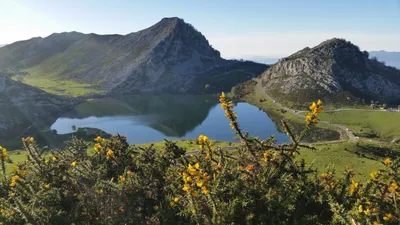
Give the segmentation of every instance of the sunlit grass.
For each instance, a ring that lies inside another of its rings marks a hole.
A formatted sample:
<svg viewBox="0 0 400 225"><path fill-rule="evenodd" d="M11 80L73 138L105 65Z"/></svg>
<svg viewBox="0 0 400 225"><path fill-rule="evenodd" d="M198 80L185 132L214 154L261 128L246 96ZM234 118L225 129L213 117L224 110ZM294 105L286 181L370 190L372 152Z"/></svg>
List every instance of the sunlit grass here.
<svg viewBox="0 0 400 225"><path fill-rule="evenodd" d="M90 94L97 94L102 92L93 88L92 88L90 84L85 83L72 80L65 80L57 78L50 76L44 76L28 75L30 76L18 77L14 77L15 80L20 80L24 83L37 87L49 93L58 95L75 96L73 97L80 96Z"/></svg>
<svg viewBox="0 0 400 225"><path fill-rule="evenodd" d="M321 113L320 118L322 120L329 121L333 123L340 124L347 126L355 133L374 133L380 138L390 141L395 138L400 136L400 112L373 111L351 110L342 111L329 113Z"/></svg>

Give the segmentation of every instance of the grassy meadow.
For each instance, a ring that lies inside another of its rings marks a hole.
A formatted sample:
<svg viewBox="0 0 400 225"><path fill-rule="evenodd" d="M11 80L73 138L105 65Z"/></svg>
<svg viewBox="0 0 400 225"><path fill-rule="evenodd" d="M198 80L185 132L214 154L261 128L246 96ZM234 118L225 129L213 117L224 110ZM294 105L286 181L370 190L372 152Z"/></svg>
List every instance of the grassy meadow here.
<svg viewBox="0 0 400 225"><path fill-rule="evenodd" d="M321 113L320 116L320 120L328 121L337 124L341 124L349 127L356 135L368 137L369 134L376 135L378 138L389 141L400 137L400 113L398 112L377 111L359 110L346 110L337 112Z"/></svg>

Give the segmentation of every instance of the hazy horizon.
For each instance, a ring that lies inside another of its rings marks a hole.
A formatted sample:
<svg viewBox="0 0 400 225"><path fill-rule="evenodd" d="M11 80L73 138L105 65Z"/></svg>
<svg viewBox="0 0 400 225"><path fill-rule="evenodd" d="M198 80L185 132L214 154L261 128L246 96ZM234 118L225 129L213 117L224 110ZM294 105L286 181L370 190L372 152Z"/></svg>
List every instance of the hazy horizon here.
<svg viewBox="0 0 400 225"><path fill-rule="evenodd" d="M28 39L39 36L45 37L53 33L73 31L85 33L110 34L126 34L147 28L165 17L180 17L200 31L209 41L212 46L221 52L222 57L227 58L260 59L285 57L307 46L312 47L328 39L336 37L346 39L359 46L362 50L373 51L400 51L400 27L396 25L396 21L400 21L400 1L396 0L387 1L384 5L381 1L373 0L366 1L356 0L350 2L343 0L332 2L322 2L315 0L282 2L250 0L244 4L240 1L204 1L200 2L188 1L167 1L163 2L147 1L146 2L117 0L112 2L101 0L88 0L83 2L78 0L64 1L29 0L3 0L0 19L3 34L0 38L0 45Z"/></svg>

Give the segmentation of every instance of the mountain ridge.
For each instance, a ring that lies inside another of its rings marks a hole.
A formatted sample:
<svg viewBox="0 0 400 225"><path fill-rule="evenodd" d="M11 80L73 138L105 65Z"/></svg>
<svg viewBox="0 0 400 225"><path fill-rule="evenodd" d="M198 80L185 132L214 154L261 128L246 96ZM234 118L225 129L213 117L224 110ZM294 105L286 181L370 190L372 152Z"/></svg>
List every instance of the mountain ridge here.
<svg viewBox="0 0 400 225"><path fill-rule="evenodd" d="M210 71L214 71L219 68L223 70L241 62L223 59L218 51L212 47L204 35L182 19L175 17L162 19L151 27L124 35L112 34L108 35L86 34L75 32L54 33L44 38L38 37L8 45L0 49L0 70L18 70L24 72L27 76L18 76L18 79L28 81L38 77L55 80L73 80L108 93L145 92L163 92L186 93L191 91L192 87L198 85L195 81L198 75L203 75ZM249 72L254 73L262 72L257 70ZM32 82L34 85L39 82Z"/></svg>

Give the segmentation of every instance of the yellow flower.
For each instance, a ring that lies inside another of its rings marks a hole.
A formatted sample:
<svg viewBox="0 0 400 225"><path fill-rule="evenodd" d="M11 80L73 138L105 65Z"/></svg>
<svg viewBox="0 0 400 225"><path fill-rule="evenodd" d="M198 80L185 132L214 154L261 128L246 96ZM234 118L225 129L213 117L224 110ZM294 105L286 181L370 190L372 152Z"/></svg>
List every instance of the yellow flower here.
<svg viewBox="0 0 400 225"><path fill-rule="evenodd" d="M101 190L97 190L97 192L100 196L101 195L103 194L103 189L99 189Z"/></svg>
<svg viewBox="0 0 400 225"><path fill-rule="evenodd" d="M124 176L119 176L119 180L120 182L124 182L126 180Z"/></svg>
<svg viewBox="0 0 400 225"><path fill-rule="evenodd" d="M190 175L196 175L197 174L197 170L190 164L188 166L188 171Z"/></svg>
<svg viewBox="0 0 400 225"><path fill-rule="evenodd" d="M103 149L103 147L98 143L97 142L94 146L94 150L98 155Z"/></svg>
<svg viewBox="0 0 400 225"><path fill-rule="evenodd" d="M393 217L391 213L387 213L389 214L384 214L386 215L382 218L386 221L390 221Z"/></svg>
<svg viewBox="0 0 400 225"><path fill-rule="evenodd" d="M375 222L374 220L373 225L379 225L379 224L376 220Z"/></svg>
<svg viewBox="0 0 400 225"><path fill-rule="evenodd" d="M309 108L311 112L312 111L315 110L317 107L317 105L314 101Z"/></svg>
<svg viewBox="0 0 400 225"><path fill-rule="evenodd" d="M203 136L205 135L199 135L198 140L199 143L202 143L203 141Z"/></svg>
<svg viewBox="0 0 400 225"><path fill-rule="evenodd" d="M371 178L374 179L375 179L378 173L375 171L373 171L370 175Z"/></svg>
<svg viewBox="0 0 400 225"><path fill-rule="evenodd" d="M323 108L321 107L319 107L313 110L314 115L315 114L321 113L323 110Z"/></svg>
<svg viewBox="0 0 400 225"><path fill-rule="evenodd" d="M208 160L212 157L211 156L209 152L207 150L206 154L205 159Z"/></svg>
<svg viewBox="0 0 400 225"><path fill-rule="evenodd" d="M329 174L325 173L323 173L320 175L321 179L326 180L329 178Z"/></svg>
<svg viewBox="0 0 400 225"><path fill-rule="evenodd" d="M58 160L57 159L57 158L53 156L52 159L54 161Z"/></svg>
<svg viewBox="0 0 400 225"><path fill-rule="evenodd" d="M188 192L190 188L188 184L184 184L184 188L183 186L182 190Z"/></svg>
<svg viewBox="0 0 400 225"><path fill-rule="evenodd" d="M179 202L179 198L177 197L176 197L172 200L176 203Z"/></svg>
<svg viewBox="0 0 400 225"><path fill-rule="evenodd" d="M132 154L130 155L132 159L134 158L134 154Z"/></svg>
<svg viewBox="0 0 400 225"><path fill-rule="evenodd" d="M95 141L99 142L103 139L99 136L97 136L95 140Z"/></svg>
<svg viewBox="0 0 400 225"><path fill-rule="evenodd" d="M204 143L208 142L208 137L207 136L203 136L203 141Z"/></svg>
<svg viewBox="0 0 400 225"><path fill-rule="evenodd" d="M370 215L370 211L371 210L367 209L365 211L364 209L364 214L368 216Z"/></svg>
<svg viewBox="0 0 400 225"><path fill-rule="evenodd" d="M45 161L45 164L48 164L49 162L49 160L47 158Z"/></svg>
<svg viewBox="0 0 400 225"><path fill-rule="evenodd" d="M251 172L253 170L254 166L254 164L250 164L246 166L245 170L249 172Z"/></svg>
<svg viewBox="0 0 400 225"><path fill-rule="evenodd" d="M308 124L312 124L313 122L314 115L310 113L308 115L307 113L306 120L307 125Z"/></svg>
<svg viewBox="0 0 400 225"><path fill-rule="evenodd" d="M358 209L359 213L362 213L363 212L363 208L361 204Z"/></svg>
<svg viewBox="0 0 400 225"><path fill-rule="evenodd" d="M20 174L18 175L25 176L26 175L26 171L25 170L21 170L17 172Z"/></svg>
<svg viewBox="0 0 400 225"><path fill-rule="evenodd" d="M174 201L171 201L170 204L171 208L172 207L176 204Z"/></svg>
<svg viewBox="0 0 400 225"><path fill-rule="evenodd" d="M9 156L7 152L6 148L4 148L0 146L0 160L5 161L7 161L9 157Z"/></svg>
<svg viewBox="0 0 400 225"><path fill-rule="evenodd" d="M318 107L319 106L322 106L322 101L319 99L317 102Z"/></svg>
<svg viewBox="0 0 400 225"><path fill-rule="evenodd" d="M383 163L387 166L389 166L391 163L392 162L390 158L386 158Z"/></svg>
<svg viewBox="0 0 400 225"><path fill-rule="evenodd" d="M204 185L201 189L203 194L207 195L208 193L209 195L209 191Z"/></svg>
<svg viewBox="0 0 400 225"><path fill-rule="evenodd" d="M114 157L114 152L110 149L109 149L106 154L106 159L110 159L110 158Z"/></svg>
<svg viewBox="0 0 400 225"><path fill-rule="evenodd" d="M203 181L200 181L195 184L199 187L203 187Z"/></svg>
<svg viewBox="0 0 400 225"><path fill-rule="evenodd" d="M192 212L192 214L196 214L196 210L193 209Z"/></svg>
<svg viewBox="0 0 400 225"><path fill-rule="evenodd" d="M50 184L46 184L44 187L47 189L50 189Z"/></svg>
<svg viewBox="0 0 400 225"><path fill-rule="evenodd" d="M196 169L199 169L200 165L199 163L196 163L195 166Z"/></svg>
<svg viewBox="0 0 400 225"><path fill-rule="evenodd" d="M192 179L189 175L186 179L186 182L190 182Z"/></svg>
<svg viewBox="0 0 400 225"><path fill-rule="evenodd" d="M359 184L353 180L352 179L352 183L350 185L349 189L349 193L352 194L354 193L355 189L357 189Z"/></svg>
<svg viewBox="0 0 400 225"><path fill-rule="evenodd" d="M393 192L397 190L398 188L398 186L396 182L394 181L393 181L390 186L389 189L390 192Z"/></svg>
<svg viewBox="0 0 400 225"><path fill-rule="evenodd" d="M36 140L32 137L30 137L29 140L30 143L32 143Z"/></svg>
<svg viewBox="0 0 400 225"><path fill-rule="evenodd" d="M20 180L20 177L18 175L14 175L11 179L10 185L8 186L12 187L16 186L18 180Z"/></svg>
<svg viewBox="0 0 400 225"><path fill-rule="evenodd" d="M71 167L76 167L77 162L75 161L74 160L71 164Z"/></svg>

